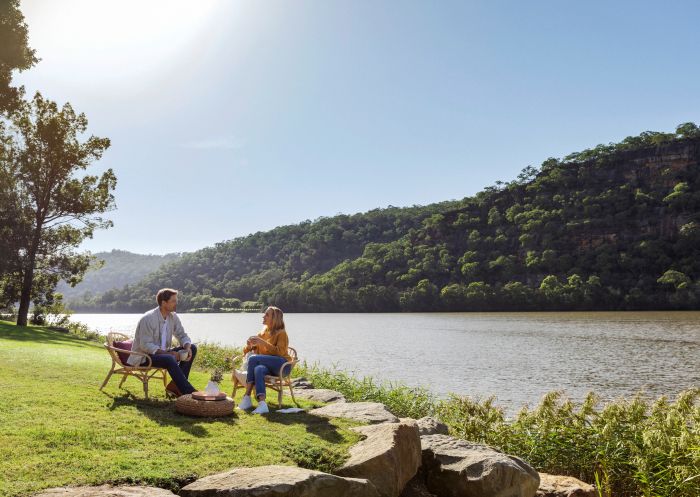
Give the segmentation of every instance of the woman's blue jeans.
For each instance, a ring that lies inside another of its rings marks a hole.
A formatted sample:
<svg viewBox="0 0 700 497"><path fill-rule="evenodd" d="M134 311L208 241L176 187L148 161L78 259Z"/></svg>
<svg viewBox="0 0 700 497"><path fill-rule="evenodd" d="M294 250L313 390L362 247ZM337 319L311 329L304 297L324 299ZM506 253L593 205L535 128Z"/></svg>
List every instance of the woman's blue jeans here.
<svg viewBox="0 0 700 497"><path fill-rule="evenodd" d="M247 383L255 383L256 397L266 394L265 383L265 375L274 375L276 376L280 374L280 369L287 360L283 357L270 355L251 355L248 359L248 366L246 379Z"/></svg>

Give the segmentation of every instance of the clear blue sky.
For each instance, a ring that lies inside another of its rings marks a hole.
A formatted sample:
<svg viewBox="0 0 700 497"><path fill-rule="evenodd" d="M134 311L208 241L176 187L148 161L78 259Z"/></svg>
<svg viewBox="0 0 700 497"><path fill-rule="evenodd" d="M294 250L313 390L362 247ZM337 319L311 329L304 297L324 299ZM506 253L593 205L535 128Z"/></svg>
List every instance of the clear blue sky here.
<svg viewBox="0 0 700 497"><path fill-rule="evenodd" d="M648 130L671 131L681 122L700 122L700 2L437 1L162 1L24 0L21 5L29 26L31 44L43 61L17 77L17 81L61 103L67 101L88 116L91 133L111 138L112 146L94 169L114 168L118 179L113 229L99 232L82 247L94 252L116 248L143 253L190 251L253 232L324 216L365 211L378 207L424 204L469 196L498 180L511 181L524 166Z"/></svg>

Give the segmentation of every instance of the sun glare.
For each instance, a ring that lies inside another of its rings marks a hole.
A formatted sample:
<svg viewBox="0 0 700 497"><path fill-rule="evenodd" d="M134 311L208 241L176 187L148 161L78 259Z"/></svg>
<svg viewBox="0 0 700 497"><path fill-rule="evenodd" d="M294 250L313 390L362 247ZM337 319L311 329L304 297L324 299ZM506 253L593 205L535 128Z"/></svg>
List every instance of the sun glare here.
<svg viewBox="0 0 700 497"><path fill-rule="evenodd" d="M47 65L61 67L66 78L86 78L103 87L150 83L163 72L192 54L206 43L208 25L220 3L214 1L152 0L145 1L127 0L115 1L71 0L62 2L25 1L22 5L30 29L30 43L42 59L37 69Z"/></svg>

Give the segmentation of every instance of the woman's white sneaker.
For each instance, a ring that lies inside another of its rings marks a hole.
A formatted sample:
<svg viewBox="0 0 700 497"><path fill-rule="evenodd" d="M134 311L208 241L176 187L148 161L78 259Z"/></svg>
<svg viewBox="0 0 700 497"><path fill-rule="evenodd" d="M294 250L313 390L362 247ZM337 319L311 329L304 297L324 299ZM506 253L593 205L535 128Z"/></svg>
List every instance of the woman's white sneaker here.
<svg viewBox="0 0 700 497"><path fill-rule="evenodd" d="M250 395L244 395L241 400L241 401L238 406L239 409L246 410L251 408L252 407L252 403Z"/></svg>
<svg viewBox="0 0 700 497"><path fill-rule="evenodd" d="M269 409L265 401L259 401L258 406L254 411L251 412L254 414L264 414L269 413Z"/></svg>

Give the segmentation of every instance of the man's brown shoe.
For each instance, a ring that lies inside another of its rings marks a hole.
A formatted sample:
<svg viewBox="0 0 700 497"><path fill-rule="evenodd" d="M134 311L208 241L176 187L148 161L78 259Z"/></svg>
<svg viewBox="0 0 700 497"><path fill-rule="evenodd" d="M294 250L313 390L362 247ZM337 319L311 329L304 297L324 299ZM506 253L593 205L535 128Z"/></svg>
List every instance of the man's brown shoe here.
<svg viewBox="0 0 700 497"><path fill-rule="evenodd" d="M182 395L177 386L172 380L171 382L169 382L165 389L166 390L166 394L170 397L178 398Z"/></svg>

